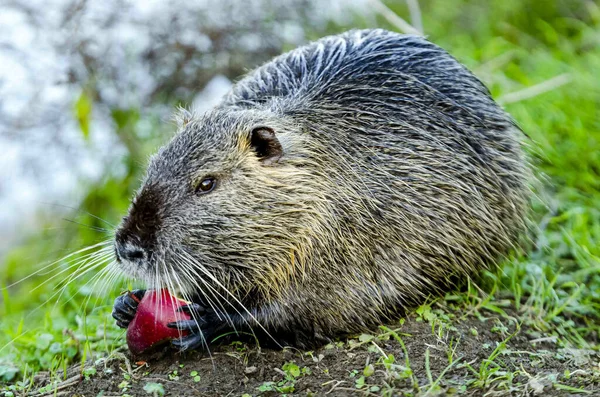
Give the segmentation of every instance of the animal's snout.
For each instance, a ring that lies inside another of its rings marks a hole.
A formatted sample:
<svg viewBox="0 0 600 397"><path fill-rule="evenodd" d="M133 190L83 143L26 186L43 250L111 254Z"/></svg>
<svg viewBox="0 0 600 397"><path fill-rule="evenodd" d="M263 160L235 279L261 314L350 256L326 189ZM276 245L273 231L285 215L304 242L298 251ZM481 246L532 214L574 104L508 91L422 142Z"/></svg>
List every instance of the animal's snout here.
<svg viewBox="0 0 600 397"><path fill-rule="evenodd" d="M133 238L122 231L118 231L115 240L115 255L119 261L126 261L136 263L145 262L148 258L148 253L146 249L139 244L137 242L135 238Z"/></svg>
<svg viewBox="0 0 600 397"><path fill-rule="evenodd" d="M125 261L136 264L143 264L151 259L156 246L156 234L161 224L158 218L158 209L161 204L161 200L155 187L148 185L143 188L134 201L127 216L123 220L115 235L115 254L118 260L122 262Z"/></svg>

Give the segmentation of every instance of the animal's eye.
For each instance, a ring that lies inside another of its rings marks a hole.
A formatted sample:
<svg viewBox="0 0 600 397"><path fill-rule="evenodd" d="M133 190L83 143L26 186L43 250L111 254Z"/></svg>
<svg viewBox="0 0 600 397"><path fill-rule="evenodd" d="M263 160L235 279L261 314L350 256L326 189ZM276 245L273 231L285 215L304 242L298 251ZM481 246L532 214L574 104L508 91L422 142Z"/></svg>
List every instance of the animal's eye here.
<svg viewBox="0 0 600 397"><path fill-rule="evenodd" d="M215 188L216 184L216 179L212 177L208 177L204 179L203 179L197 187L195 191L199 194L205 194L210 192Z"/></svg>

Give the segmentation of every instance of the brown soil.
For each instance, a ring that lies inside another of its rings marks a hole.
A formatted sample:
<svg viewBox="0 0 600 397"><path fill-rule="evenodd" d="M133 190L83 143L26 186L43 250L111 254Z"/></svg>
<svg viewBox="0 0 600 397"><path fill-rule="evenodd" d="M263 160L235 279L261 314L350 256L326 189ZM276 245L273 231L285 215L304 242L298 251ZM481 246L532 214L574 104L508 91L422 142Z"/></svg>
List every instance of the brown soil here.
<svg viewBox="0 0 600 397"><path fill-rule="evenodd" d="M150 382L162 384L166 396L189 396L294 395L328 395L335 396L358 395L458 395L465 396L542 395L546 396L583 394L600 396L600 375L598 353L590 350L561 347L555 337L544 335L526 326L518 327L510 316L497 317L491 314L484 318L481 314L460 320L444 321L442 312L432 317L412 315L402 324L389 325L395 332L373 329L373 335L363 335L326 346L314 352L304 352L293 349L273 351L239 343L214 348L211 355L195 352L184 354L163 351L162 357L144 362L136 362L126 354L115 354L113 359L96 364L96 373L83 378L81 366L70 368L67 381L54 385L49 395L86 396L148 396L144 388ZM37 388L48 382L47 376L37 376ZM408 368L403 343L408 353ZM284 366L291 362L298 366Z"/></svg>

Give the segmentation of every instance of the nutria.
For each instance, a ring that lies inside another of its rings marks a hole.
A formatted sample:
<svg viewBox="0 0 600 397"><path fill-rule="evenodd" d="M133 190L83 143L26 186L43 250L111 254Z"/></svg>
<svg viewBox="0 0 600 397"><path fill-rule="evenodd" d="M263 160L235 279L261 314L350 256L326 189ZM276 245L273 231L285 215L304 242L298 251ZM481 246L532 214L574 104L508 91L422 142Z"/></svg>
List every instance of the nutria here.
<svg viewBox="0 0 600 397"><path fill-rule="evenodd" d="M520 142L522 133L508 115L494 102L485 86L447 52L423 38L378 30L357 30L325 38L282 55L255 70L238 82L215 109L200 117L182 111L179 133L151 159L144 182L116 233L115 244L118 265L124 273L147 282L149 288L165 287L177 290L192 303L185 309L197 318L169 326L192 330L192 334L173 343L181 349L196 348L228 330L248 330L267 335L281 345L314 346L342 333L356 332L390 319L433 294L443 292L482 269L492 266L514 249L525 226L528 168ZM136 299L129 293L117 298L113 315L125 328L135 312Z"/></svg>

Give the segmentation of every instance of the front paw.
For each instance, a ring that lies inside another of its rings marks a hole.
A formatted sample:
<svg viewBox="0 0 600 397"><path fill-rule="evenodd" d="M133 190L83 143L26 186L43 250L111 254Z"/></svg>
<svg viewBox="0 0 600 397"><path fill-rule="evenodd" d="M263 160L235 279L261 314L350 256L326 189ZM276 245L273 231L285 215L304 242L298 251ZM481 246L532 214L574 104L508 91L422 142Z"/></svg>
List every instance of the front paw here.
<svg viewBox="0 0 600 397"><path fill-rule="evenodd" d="M202 347L207 348L217 331L223 328L223 323L213 311L196 303L190 303L190 304L179 307L177 311L184 312L192 318L188 320L181 320L173 322L167 324L167 327L189 332L189 334L178 339L175 339L171 342L173 346L181 351L190 350L194 350Z"/></svg>
<svg viewBox="0 0 600 397"><path fill-rule="evenodd" d="M116 322L117 326L123 328L127 328L129 324L133 319L136 313L139 302L143 297L146 291L147 290L134 290L132 291L128 291L115 299L112 315Z"/></svg>

